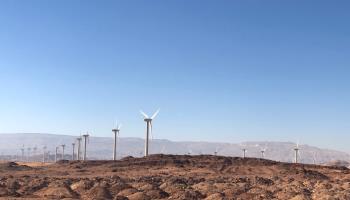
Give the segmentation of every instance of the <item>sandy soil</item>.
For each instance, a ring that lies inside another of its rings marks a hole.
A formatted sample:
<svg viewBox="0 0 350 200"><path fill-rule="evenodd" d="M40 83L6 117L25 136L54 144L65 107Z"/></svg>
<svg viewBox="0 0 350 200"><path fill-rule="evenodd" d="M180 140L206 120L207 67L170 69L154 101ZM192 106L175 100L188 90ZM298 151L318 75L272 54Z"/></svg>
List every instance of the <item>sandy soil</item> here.
<svg viewBox="0 0 350 200"><path fill-rule="evenodd" d="M245 199L249 200L260 199L288 199L297 200L350 199L350 170L343 167L330 167L310 165L281 163L272 161L252 158L238 158L214 156L186 156L164 155L153 155L146 158L125 158L117 162L109 161L100 161L74 162L62 161L56 164L42 166L38 165L25 166L14 163L0 163L0 199L93 199L140 200L163 199L205 199L209 200L232 199Z"/></svg>

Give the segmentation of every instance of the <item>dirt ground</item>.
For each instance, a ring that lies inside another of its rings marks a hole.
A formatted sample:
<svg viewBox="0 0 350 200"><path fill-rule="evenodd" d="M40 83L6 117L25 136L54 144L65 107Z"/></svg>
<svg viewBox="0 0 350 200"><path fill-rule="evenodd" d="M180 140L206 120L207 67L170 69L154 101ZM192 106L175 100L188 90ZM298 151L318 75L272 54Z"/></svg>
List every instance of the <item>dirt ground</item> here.
<svg viewBox="0 0 350 200"><path fill-rule="evenodd" d="M128 157L116 162L110 161L89 161L85 162L73 161L61 161L55 164L47 165L32 164L28 165L13 163L0 163L0 199L89 199L142 200L165 199L182 199L186 200L197 199L217 200L224 199L241 199L248 200L261 199L324 200L332 199L350 200L350 170L344 167L328 167L322 166L282 163L260 159L213 156L205 155L198 156L176 155L152 155L146 158L136 158Z"/></svg>

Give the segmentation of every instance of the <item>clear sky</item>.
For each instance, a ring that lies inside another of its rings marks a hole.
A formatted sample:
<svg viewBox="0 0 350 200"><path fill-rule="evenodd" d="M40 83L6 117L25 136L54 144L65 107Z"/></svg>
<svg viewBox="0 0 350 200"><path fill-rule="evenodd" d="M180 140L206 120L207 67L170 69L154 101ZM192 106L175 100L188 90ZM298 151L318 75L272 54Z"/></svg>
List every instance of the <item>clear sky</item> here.
<svg viewBox="0 0 350 200"><path fill-rule="evenodd" d="M82 131L91 131L94 136L113 136L111 131L115 119L119 119L123 124L122 136L144 137L145 124L139 112L141 108L147 113L152 113L159 107L161 112L154 122L154 137L163 139L231 142L254 141L292 141L350 152L350 18L350 1L247 0L235 1L192 0L154 1L80 1L76 0L38 1L2 0L0 4L0 133L37 132L77 135Z"/></svg>

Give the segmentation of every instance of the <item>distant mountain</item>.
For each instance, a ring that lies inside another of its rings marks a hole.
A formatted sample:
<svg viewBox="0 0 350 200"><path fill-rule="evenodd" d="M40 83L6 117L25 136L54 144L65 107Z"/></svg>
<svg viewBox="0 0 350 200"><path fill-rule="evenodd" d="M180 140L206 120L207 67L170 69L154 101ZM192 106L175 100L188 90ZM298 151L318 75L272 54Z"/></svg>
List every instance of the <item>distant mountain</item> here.
<svg viewBox="0 0 350 200"><path fill-rule="evenodd" d="M295 144L288 142L247 142L238 144L226 143L200 142L176 142L165 140L156 139L151 141L150 150L151 154L161 153L166 154L215 154L227 156L242 156L242 148L247 149L246 157L261 157L260 150L266 146L265 158L268 159L286 162L292 162L294 157L294 150ZM14 133L12 134L0 134L0 151L1 155L21 155L20 149L24 144L25 148L37 146L37 155L42 154L42 147L46 145L50 154L54 155L55 147L62 144L66 144L66 149L67 159L71 155L72 149L72 144L77 137L65 135L44 134L34 133ZM306 145L300 145L300 152L301 162L306 163L329 163L337 160L346 161L350 161L350 155L346 153L342 152L314 147ZM87 155L91 159L111 159L112 155L113 139L110 137L92 137L89 139ZM144 140L139 138L120 138L118 144L118 157L133 156L138 157L143 155L144 145Z"/></svg>

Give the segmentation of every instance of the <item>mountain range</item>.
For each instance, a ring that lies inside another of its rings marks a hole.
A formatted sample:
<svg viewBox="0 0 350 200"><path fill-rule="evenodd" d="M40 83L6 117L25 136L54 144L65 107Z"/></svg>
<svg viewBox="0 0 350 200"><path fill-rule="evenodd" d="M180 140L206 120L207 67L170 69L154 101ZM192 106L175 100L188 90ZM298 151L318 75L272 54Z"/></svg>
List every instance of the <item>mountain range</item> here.
<svg viewBox="0 0 350 200"><path fill-rule="evenodd" d="M178 142L162 139L152 139L150 145L150 154L189 154L193 155L206 154L229 156L242 156L242 149L247 149L246 157L261 157L261 150L266 148L265 158L278 161L287 162L293 162L294 158L294 151L295 143L287 142L246 142L237 144L231 143L203 142ZM41 155L43 151L43 147L47 145L47 149L52 156L55 151L55 147L66 143L65 152L68 160L72 152L72 143L76 141L76 136L35 133L12 133L10 134L0 134L0 152L2 156L7 155L21 155L21 149L24 145L25 150L30 147L32 154ZM300 162L310 164L315 163L319 164L337 161L350 161L350 155L343 152L332 150L319 148L307 145L300 145ZM88 139L87 154L89 159L112 159L113 137L92 137ZM117 152L117 157L120 158L128 156L139 157L143 156L144 144L144 139L123 137L118 139ZM34 147L38 147L34 153Z"/></svg>

